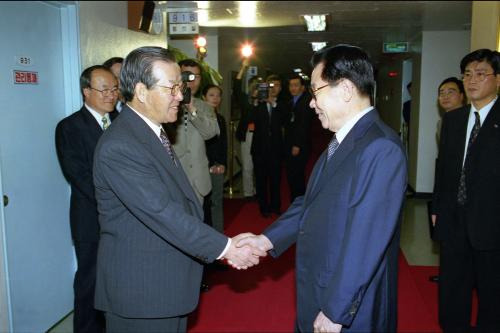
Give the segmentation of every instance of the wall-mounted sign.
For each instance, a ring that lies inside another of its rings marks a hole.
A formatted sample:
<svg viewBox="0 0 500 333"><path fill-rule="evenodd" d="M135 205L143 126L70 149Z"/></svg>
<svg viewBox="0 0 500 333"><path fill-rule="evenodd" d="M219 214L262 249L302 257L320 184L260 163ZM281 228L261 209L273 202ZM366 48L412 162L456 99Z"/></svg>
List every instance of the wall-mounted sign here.
<svg viewBox="0 0 500 333"><path fill-rule="evenodd" d="M168 24L169 30L168 30L170 37L181 36L188 36L197 35L199 32L198 20L198 16L196 12L191 12L188 11L184 12L168 12Z"/></svg>
<svg viewBox="0 0 500 333"><path fill-rule="evenodd" d="M392 42L390 43L383 43L383 53L402 53L409 52L409 43L407 42Z"/></svg>
<svg viewBox="0 0 500 333"><path fill-rule="evenodd" d="M38 84L39 76L38 77L38 72L28 71L24 71L14 70L13 73L14 84Z"/></svg>

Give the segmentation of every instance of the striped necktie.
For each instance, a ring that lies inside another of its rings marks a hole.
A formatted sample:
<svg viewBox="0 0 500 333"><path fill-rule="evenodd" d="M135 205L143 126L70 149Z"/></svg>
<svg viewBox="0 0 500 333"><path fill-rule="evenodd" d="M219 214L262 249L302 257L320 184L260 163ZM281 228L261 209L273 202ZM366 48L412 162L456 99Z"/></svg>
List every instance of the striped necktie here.
<svg viewBox="0 0 500 333"><path fill-rule="evenodd" d="M327 160L329 160L333 155L338 148L339 147L339 143L337 139L335 133L334 135L328 146Z"/></svg>

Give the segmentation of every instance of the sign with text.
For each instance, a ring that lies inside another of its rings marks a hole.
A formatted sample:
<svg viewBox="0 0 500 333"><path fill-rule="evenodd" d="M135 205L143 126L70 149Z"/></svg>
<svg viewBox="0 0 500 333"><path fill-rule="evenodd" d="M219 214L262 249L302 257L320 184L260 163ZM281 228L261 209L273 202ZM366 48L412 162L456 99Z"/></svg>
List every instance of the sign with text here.
<svg viewBox="0 0 500 333"><path fill-rule="evenodd" d="M13 73L13 77L15 85L16 84L38 84L39 76L38 77L38 73L39 72L14 70Z"/></svg>
<svg viewBox="0 0 500 333"><path fill-rule="evenodd" d="M404 53L409 51L409 43L407 42L392 42L390 43L383 43L383 53Z"/></svg>

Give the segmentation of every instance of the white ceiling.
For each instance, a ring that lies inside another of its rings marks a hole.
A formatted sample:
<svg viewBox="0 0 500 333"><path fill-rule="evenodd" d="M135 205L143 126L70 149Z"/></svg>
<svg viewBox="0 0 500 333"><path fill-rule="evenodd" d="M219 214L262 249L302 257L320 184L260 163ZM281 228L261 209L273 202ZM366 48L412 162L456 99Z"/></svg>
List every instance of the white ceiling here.
<svg viewBox="0 0 500 333"><path fill-rule="evenodd" d="M241 12L240 1L167 1L159 4L168 10L174 8L199 8L200 27L217 27L219 40L224 39L227 44L235 44L245 39L252 41L258 50L257 54L268 62L270 68L277 72L284 72L286 68L305 66L309 60L312 53L309 42L318 41L326 41L330 44L345 43L357 45L368 51L375 62L381 61L382 42L413 41L422 30L470 30L472 1L254 1L255 11L252 16L256 19L251 23L240 20L240 14L246 14L251 11L247 2L245 11ZM330 13L330 20L326 32L307 32L301 15Z"/></svg>

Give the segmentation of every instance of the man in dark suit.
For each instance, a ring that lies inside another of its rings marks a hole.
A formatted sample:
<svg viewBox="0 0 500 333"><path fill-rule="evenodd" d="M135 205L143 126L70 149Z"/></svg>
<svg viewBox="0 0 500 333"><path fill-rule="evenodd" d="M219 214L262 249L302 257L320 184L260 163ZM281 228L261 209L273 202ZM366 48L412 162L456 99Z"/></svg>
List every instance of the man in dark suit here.
<svg viewBox="0 0 500 333"><path fill-rule="evenodd" d="M265 217L269 217L271 212L280 215L281 201L280 191L281 177L281 171L284 147L283 138L283 129L286 113L284 104L277 99L281 89L281 82L279 77L275 75L271 75L265 80L269 86L267 99L259 101L252 109L251 114L255 127L251 150L254 167L256 182L256 193L260 209L261 215Z"/></svg>
<svg viewBox="0 0 500 333"><path fill-rule="evenodd" d="M327 149L318 160L311 175L305 195L297 198L281 218L266 229L263 235L245 238L238 245L252 244L264 250L272 250L271 255L278 256L296 242L297 317L296 332L396 332L396 303L400 218L406 183L407 165L403 147L396 133L381 121L377 112L369 103L374 84L373 70L367 55L362 49L347 45L340 45L322 49L313 56L312 91L311 107L315 108L323 127L335 133Z"/></svg>
<svg viewBox="0 0 500 333"><path fill-rule="evenodd" d="M117 80L109 70L102 66L92 66L83 71L80 78L80 85L85 105L77 112L60 121L56 128L56 147L61 167L71 186L71 195L70 218L72 237L74 243L78 267L75 275L74 286L74 332L101 332L104 328L104 319L101 313L94 309L95 274L97 250L99 235L97 204L95 199L92 175L93 159L94 150L101 135L117 114L114 110L118 94Z"/></svg>
<svg viewBox="0 0 500 333"><path fill-rule="evenodd" d="M290 198L292 203L296 197L304 195L305 191L305 169L309 157L311 146L311 125L314 112L309 106L311 98L309 94L305 91L305 84L304 80L301 76L297 75L289 79L289 89L293 99L289 103L286 117L285 130L285 162L288 182L290 190Z"/></svg>
<svg viewBox="0 0 500 333"><path fill-rule="evenodd" d="M170 51L159 47L141 47L131 52L123 62L120 85L122 94L127 103L111 128L104 133L96 148L94 166L94 181L99 212L99 222L101 229L97 263L96 308L105 311L107 332L186 332L187 314L195 309L198 301L203 264L224 258L228 259L239 268L244 268L257 264L259 251L235 247L237 237L232 240L203 223L203 209L161 125L176 122L184 87L179 67Z"/></svg>
<svg viewBox="0 0 500 333"><path fill-rule="evenodd" d="M477 323L477 332L498 332L500 325L500 173L500 102L497 95L500 84L500 53L483 48L465 56L460 63L466 95L472 104L444 114L441 132L433 202L434 238L440 242L439 305L439 320L444 332L470 332L472 289L477 288L479 305Z"/></svg>

